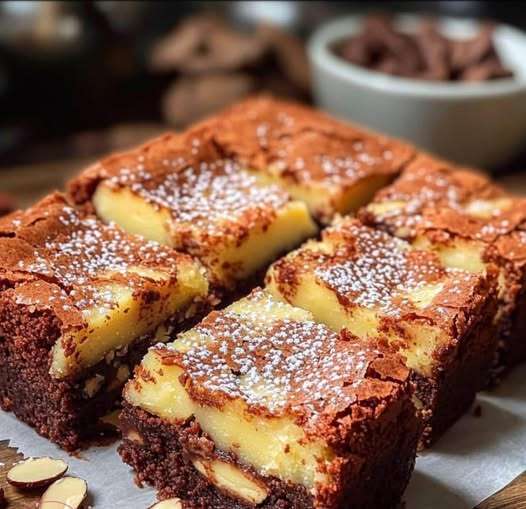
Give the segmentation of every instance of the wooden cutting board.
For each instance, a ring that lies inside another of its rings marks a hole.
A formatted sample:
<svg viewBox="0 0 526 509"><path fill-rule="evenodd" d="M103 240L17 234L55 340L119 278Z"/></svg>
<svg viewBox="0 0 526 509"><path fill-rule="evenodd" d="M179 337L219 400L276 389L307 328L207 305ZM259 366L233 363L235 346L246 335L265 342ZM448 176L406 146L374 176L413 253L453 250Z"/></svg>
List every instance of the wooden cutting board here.
<svg viewBox="0 0 526 509"><path fill-rule="evenodd" d="M28 495L18 491L7 483L6 478L7 473L13 464L23 459L23 456L14 449L8 447L8 441L0 441L0 486L4 491L8 504L7 509L34 509L39 498L38 494Z"/></svg>

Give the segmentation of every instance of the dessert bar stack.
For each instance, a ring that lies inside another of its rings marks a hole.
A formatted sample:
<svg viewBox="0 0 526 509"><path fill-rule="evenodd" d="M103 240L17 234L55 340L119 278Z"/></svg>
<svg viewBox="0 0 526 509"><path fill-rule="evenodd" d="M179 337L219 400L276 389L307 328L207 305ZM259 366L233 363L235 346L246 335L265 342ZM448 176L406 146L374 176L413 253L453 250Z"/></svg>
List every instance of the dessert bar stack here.
<svg viewBox="0 0 526 509"><path fill-rule="evenodd" d="M25 212L13 213L0 223L0 404L62 447L73 451L95 428L100 417L118 404L122 386L135 373L124 389L121 456L134 469L139 480L156 486L160 498L181 497L185 507L243 508L388 508L397 505L412 473L417 447L429 446L469 407L477 391L525 357L524 331L526 233L523 227L526 201L507 194L484 177L420 153L408 145L336 120L307 107L263 97L250 99L179 134L167 134L136 149L104 159L84 171L69 184L67 197L56 193Z"/></svg>

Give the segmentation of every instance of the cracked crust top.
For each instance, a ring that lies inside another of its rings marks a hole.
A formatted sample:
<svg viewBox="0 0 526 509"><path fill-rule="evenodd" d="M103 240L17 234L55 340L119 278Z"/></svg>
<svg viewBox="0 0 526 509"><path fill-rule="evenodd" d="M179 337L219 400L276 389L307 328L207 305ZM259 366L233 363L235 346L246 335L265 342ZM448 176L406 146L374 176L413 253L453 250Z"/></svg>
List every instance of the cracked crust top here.
<svg viewBox="0 0 526 509"><path fill-rule="evenodd" d="M409 372L397 355L386 355L375 347L355 338L345 330L338 334L325 326L310 320L299 320L295 318L265 319L265 310L273 306L288 306L270 298L266 292L256 288L247 299L257 305L257 312L237 312L228 308L223 311L213 312L188 334L180 336L173 346L159 345L155 350L165 365L176 364L184 368L185 386L192 398L219 407L226 401L239 398L247 404L250 412L273 416L291 415L308 433L326 438L338 432L338 428L348 419L350 424L363 418L378 416L393 402L410 394ZM138 369L137 376L149 376ZM375 401L374 409L369 406L371 400Z"/></svg>
<svg viewBox="0 0 526 509"><path fill-rule="evenodd" d="M322 233L322 243L307 243L303 247L278 261L272 267L271 274L281 294L291 300L297 290L303 274L313 275L317 283L333 292L343 308L363 307L377 310L387 321L412 320L423 320L443 328L453 337L460 335L468 327L473 315L472 310L478 309L495 287L495 271L490 269L487 278L460 270L445 268L434 252L413 249L406 241L393 237L387 233L364 226L357 219L347 218L339 221ZM421 289L424 293L427 287L431 293L420 301L419 297Z"/></svg>
<svg viewBox="0 0 526 509"><path fill-rule="evenodd" d="M377 193L373 202L359 213L365 223L378 226L396 235L410 239L423 234L433 242L445 244L451 239L455 237L491 244L491 249L486 253L486 257L498 256L515 263L526 263L526 200L510 195L483 175L454 166L426 155L422 155L417 157L394 183Z"/></svg>
<svg viewBox="0 0 526 509"><path fill-rule="evenodd" d="M506 193L481 173L475 170L461 167L455 167L449 162L435 158L427 154L418 154L413 161L409 163L400 176L393 184L379 191L375 197L376 201L388 201L401 200L406 201L415 200L414 206L422 206L428 203L438 203L453 206L465 203L476 196L481 199L489 199L502 196Z"/></svg>
<svg viewBox="0 0 526 509"><path fill-rule="evenodd" d="M195 129L211 128L216 142L225 152L252 169L266 171L270 168L284 178L294 183L307 185L312 182L322 182L344 188L351 186L359 180L374 174L396 174L413 154L413 147L378 134L373 134L343 122L338 121L319 111L291 102L286 102L263 96L247 100L236 105L214 118L202 124Z"/></svg>
<svg viewBox="0 0 526 509"><path fill-rule="evenodd" d="M152 291L155 285L176 285L180 268L195 263L192 258L136 236L128 234L113 225L105 225L92 216L76 210L70 206L62 195L56 193L47 197L26 211L14 213L0 221L0 288L11 290L18 302L52 308L64 323L78 325L82 324L82 311L97 306L111 308L114 304L114 296L107 290L108 284L117 283L133 289L137 297L151 293L151 298L156 298ZM156 281L148 271L162 272L164 279Z"/></svg>
<svg viewBox="0 0 526 509"><path fill-rule="evenodd" d="M90 198L99 183L103 181L112 188L126 188L156 207L167 210L177 225L177 236L183 238L197 231L202 246L209 244L213 250L214 238L229 238L241 240L257 226L264 229L275 219L277 211L290 201L290 195L275 185L259 185L255 176L241 170L233 160L223 157L209 134L204 132L185 135L167 134L132 151L105 159L88 169L69 185L70 194L78 204ZM188 243L196 243L195 239L189 239Z"/></svg>

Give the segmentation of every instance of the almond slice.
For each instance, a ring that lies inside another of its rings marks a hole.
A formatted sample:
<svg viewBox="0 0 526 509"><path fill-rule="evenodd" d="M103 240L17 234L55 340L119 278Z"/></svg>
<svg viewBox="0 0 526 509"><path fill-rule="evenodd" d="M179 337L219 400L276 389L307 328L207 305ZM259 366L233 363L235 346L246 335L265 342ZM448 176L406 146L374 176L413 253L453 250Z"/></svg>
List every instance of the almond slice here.
<svg viewBox="0 0 526 509"><path fill-rule="evenodd" d="M40 500L38 507L40 509L80 509L86 507L87 497L87 483L82 479L68 476L56 481L45 491Z"/></svg>
<svg viewBox="0 0 526 509"><path fill-rule="evenodd" d="M59 459L55 459L48 457L42 457L40 458L29 458L20 462L12 467L7 474L7 481L12 485L18 488L26 490L31 490L44 487L49 485L64 475L68 469L68 465L63 461Z"/></svg>
<svg viewBox="0 0 526 509"><path fill-rule="evenodd" d="M108 425L117 429L119 429L119 418L120 410L116 410L114 411L109 413L99 419L103 424Z"/></svg>
<svg viewBox="0 0 526 509"><path fill-rule="evenodd" d="M170 498L172 499L168 499L158 502L150 507L149 509L183 509L182 501L178 498Z"/></svg>
<svg viewBox="0 0 526 509"><path fill-rule="evenodd" d="M191 461L195 468L215 486L226 493L252 505L257 505L263 502L268 496L268 490L263 484L233 464L217 459L208 460L196 458Z"/></svg>

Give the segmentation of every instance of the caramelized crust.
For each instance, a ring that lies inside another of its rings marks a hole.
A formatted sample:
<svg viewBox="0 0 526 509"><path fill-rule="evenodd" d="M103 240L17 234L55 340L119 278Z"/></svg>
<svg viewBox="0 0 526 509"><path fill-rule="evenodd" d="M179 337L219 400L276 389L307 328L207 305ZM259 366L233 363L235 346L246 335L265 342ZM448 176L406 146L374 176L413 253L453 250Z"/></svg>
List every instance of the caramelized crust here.
<svg viewBox="0 0 526 509"><path fill-rule="evenodd" d="M162 364L171 365L176 364L183 368L185 375L185 388L196 401L221 408L226 401L241 399L248 405L248 411L266 416L290 416L312 435L330 440L339 440L345 433L343 427L338 430L339 436L334 435L334 423L343 416L350 416L349 427L354 426L353 419L362 420L364 409L356 409L372 398L383 401L375 409L375 414L380 415L384 407L407 391L409 372L398 358L390 358L344 331L338 334L323 325L309 320L297 321L293 319L270 320L259 318L269 307L278 305L271 302L262 290L256 288L248 298L256 307L248 313L238 313L234 310L214 311L195 327L191 336L182 335L175 347L161 346L156 350ZM194 339L194 335L207 338L206 344ZM180 344L184 343L184 351L180 351Z"/></svg>
<svg viewBox="0 0 526 509"><path fill-rule="evenodd" d="M284 251L293 247L307 236L315 234L316 228L303 204L291 201L287 192L272 184L262 185L255 176L244 171L232 160L224 158L209 134L203 132L198 134L177 135L168 134L133 151L106 159L86 171L70 184L70 192L77 204L92 198L95 210L102 219L116 222L125 229L197 256L209 269L219 286L232 286L237 279L247 278Z"/></svg>
<svg viewBox="0 0 526 509"><path fill-rule="evenodd" d="M16 316L11 317L12 322L27 320L40 314L51 312L60 325L60 336L45 340L57 340L53 347L51 372L54 377L61 378L81 374L83 370L97 363L111 350L122 348L141 336L153 332L155 328L179 312L185 313L194 301L206 299L208 284L203 275L204 269L190 257L123 231L114 225L105 225L92 216L76 210L69 205L61 194L52 194L27 211L13 214L0 222L0 303L3 312L11 306L16 306ZM4 334L17 334L14 329Z"/></svg>
<svg viewBox="0 0 526 509"><path fill-rule="evenodd" d="M285 102L261 96L241 103L228 110L216 120L220 127L214 127L215 138L223 149L239 158L247 166L262 170L274 165L278 166L282 175L295 182L326 181L347 186L371 172L394 173L406 162L412 153L412 148L380 135L373 135L347 123L341 122L319 111L291 102Z"/></svg>
<svg viewBox="0 0 526 509"><path fill-rule="evenodd" d="M60 194L52 194L26 211L11 215L0 222L0 280L5 288L11 286L19 297L44 306L50 306L58 313L65 327L78 325L82 311L97 306L113 306L111 295L99 291L100 287L112 282L132 287L138 298L143 293L152 291L151 278L136 271L137 267L159 271L168 277L165 283L176 284L179 266L195 263L190 257L127 233L113 225L105 225L92 216L76 211Z"/></svg>
<svg viewBox="0 0 526 509"><path fill-rule="evenodd" d="M526 357L526 342L523 338L526 324L520 317L524 312L523 304L526 287L526 199L512 196L483 176L438 160L422 155L406 168L400 177L390 186L379 192L372 203L360 211L359 216L366 224L383 229L399 237L405 238L421 248L434 250L446 265L481 273L487 271L489 265L495 265L500 270L499 287L499 310L497 316L501 343L496 364L496 375Z"/></svg>
<svg viewBox="0 0 526 509"><path fill-rule="evenodd" d="M187 488L208 479L207 496L221 499L221 507L238 507L237 502L256 496L258 506L271 508L277 482L288 484L291 495L305 497L306 508L341 508L355 497L357 502L367 499L362 487L372 478L375 484L385 457L393 453L393 444L400 444L404 476L411 470L419 425L412 402L412 386L409 371L398 356L387 353L375 343L358 340L346 331L335 333L324 325L314 322L310 313L274 299L265 291L257 288L247 297L220 311L213 312L192 330L178 336L174 343L152 348L124 391L131 416L136 412L160 418L161 427L170 428L172 447L182 448L181 456L184 460L171 475L174 485L151 478L135 461L129 447L142 449L137 453L150 455L150 444L142 437L146 430L141 423L124 421L125 446L121 448L124 458L138 469L140 477L182 496L181 482L185 477ZM199 434L199 448L186 442L190 428ZM403 419L406 433L391 425ZM398 496L406 481L402 480L395 490ZM224 472L218 479L211 468ZM191 464L202 476L196 476Z"/></svg>
<svg viewBox="0 0 526 509"><path fill-rule="evenodd" d="M436 253L413 248L408 242L363 225L357 219L345 218L323 231L321 240L308 242L271 266L266 279L267 289L275 296L312 312L315 319L338 331L344 328L366 341L376 339L404 356L408 367L413 370L425 425L422 445L428 445L439 437L470 405L477 390L487 382L489 369L497 344L493 323L496 306L496 271L490 266L484 275L461 270L445 268Z"/></svg>
<svg viewBox="0 0 526 509"><path fill-rule="evenodd" d="M323 220L329 219L336 212L348 212L350 204L341 202L344 193L361 183L372 181L360 190L365 201L372 190L378 189L380 181L373 183L372 178L383 177L380 185L388 183L412 157L413 149L407 145L380 135L370 133L349 124L338 121L318 111L295 103L279 101L268 97L259 97L245 101L194 128L193 132L210 131L214 140L224 153L238 161L244 166L278 182L299 199L305 199L316 216ZM316 197L308 198L309 191L315 192Z"/></svg>
<svg viewBox="0 0 526 509"><path fill-rule="evenodd" d="M459 314L469 316L483 298L485 285L479 276L463 271L445 268L435 253L412 249L406 242L383 232L362 225L358 220L347 218L339 221L322 232L322 245L315 242L307 243L301 248L275 263L267 277L276 287L281 295L290 302L294 302L295 294L304 275L313 275L318 285L323 286L335 295L341 308L352 313L352 308L363 307L378 310L385 325L399 321L421 321L442 327L453 337L463 334L468 323L464 320L458 320ZM411 296L428 287L433 288L431 298L424 301Z"/></svg>
<svg viewBox="0 0 526 509"><path fill-rule="evenodd" d="M177 226L177 231L172 233L183 237L191 235L193 228L201 233L201 242L213 237L228 236L241 239L258 223L269 224L275 216L276 210L289 202L288 194L275 186L258 186L254 177L242 171L234 161L223 157L209 136L167 134L128 153L113 156L102 161L86 171L70 184L70 192L78 204L88 198L102 180L112 188L127 188L158 208L167 209Z"/></svg>
<svg viewBox="0 0 526 509"><path fill-rule="evenodd" d="M114 409L119 402L123 385L152 342L161 340L153 334L158 326L183 327L179 323L203 311L206 306L208 286L202 266L190 257L123 231L114 225L106 225L87 213L73 209L61 194L52 194L25 212L17 212L0 221L0 406L31 426L38 432L70 452L101 433L99 419Z"/></svg>
<svg viewBox="0 0 526 509"><path fill-rule="evenodd" d="M526 212L526 201L514 198L483 175L473 170L456 167L446 162L427 155L420 155L404 169L401 175L394 183L378 192L370 206L359 212L366 223L377 225L399 236L411 239L419 233L420 229L433 228L437 220L437 228L446 228L453 234L476 240L492 241L497 237L515 229L524 219ZM510 204L505 202L510 199Z"/></svg>
<svg viewBox="0 0 526 509"><path fill-rule="evenodd" d="M485 177L472 171L461 169L427 156L419 156L402 174L393 184L378 193L370 207L363 209L361 213L366 222L375 224L393 233L410 239L420 235L425 235L439 242L455 237L488 244L487 260L492 260L495 255L514 263L524 264L526 260L526 199L512 196ZM400 208L395 207L390 210L376 212L376 205L400 202Z"/></svg>
<svg viewBox="0 0 526 509"><path fill-rule="evenodd" d="M161 169L165 167L162 160L168 160L170 165L175 171L183 169L187 166L195 166L199 164L199 158L194 156L200 155L206 160L213 160L218 158L218 154L213 145L209 144L203 144L196 149L189 146L181 136L175 133L166 133L134 149L111 155L89 167L68 183L68 194L75 203L80 205L89 203L98 186L102 181L112 178L118 178L123 174L128 174L134 171Z"/></svg>

